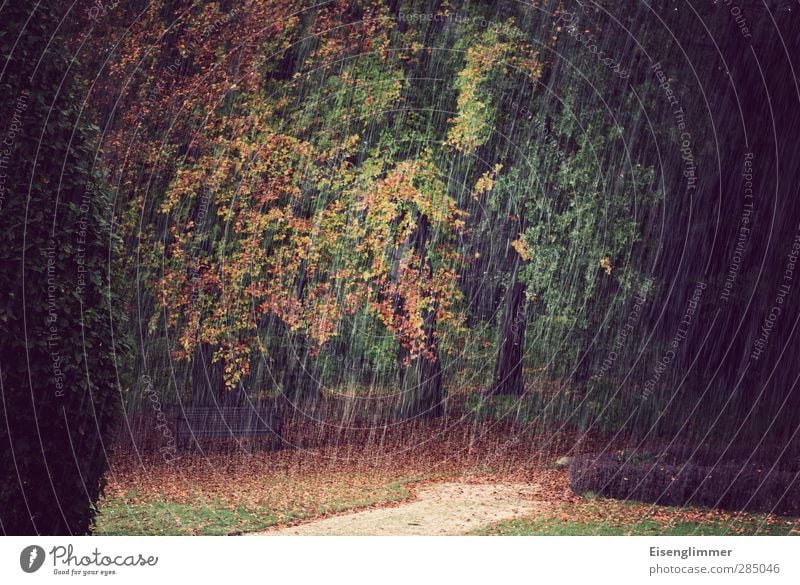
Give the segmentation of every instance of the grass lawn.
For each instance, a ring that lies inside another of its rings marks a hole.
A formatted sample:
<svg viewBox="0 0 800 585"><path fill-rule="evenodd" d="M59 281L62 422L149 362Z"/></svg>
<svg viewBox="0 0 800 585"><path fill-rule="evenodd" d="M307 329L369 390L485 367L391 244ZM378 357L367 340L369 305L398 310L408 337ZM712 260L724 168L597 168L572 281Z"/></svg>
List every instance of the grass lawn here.
<svg viewBox="0 0 800 585"><path fill-rule="evenodd" d="M527 536L570 536L581 535L604 536L630 536L769 535L775 536L800 534L800 518L790 518L764 514L739 514L710 509L665 507L635 502L625 502L588 496L580 501L565 503L544 516L514 519L475 531L472 535Z"/></svg>

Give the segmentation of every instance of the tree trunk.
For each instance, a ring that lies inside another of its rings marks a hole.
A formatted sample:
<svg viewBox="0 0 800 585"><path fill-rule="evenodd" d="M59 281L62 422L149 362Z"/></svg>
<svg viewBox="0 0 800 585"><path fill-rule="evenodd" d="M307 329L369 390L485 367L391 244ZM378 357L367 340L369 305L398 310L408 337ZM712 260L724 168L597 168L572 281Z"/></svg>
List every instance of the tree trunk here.
<svg viewBox="0 0 800 585"><path fill-rule="evenodd" d="M286 351L286 368L282 379L283 393L290 403L294 404L298 402L315 401L319 396L319 384L314 373L314 359L308 351L306 336L301 333L290 333Z"/></svg>
<svg viewBox="0 0 800 585"><path fill-rule="evenodd" d="M304 401L307 407L319 397L319 386L314 371L315 359L309 352L307 336L302 332L293 332L287 327L287 339L285 359L286 367L282 380L283 394L291 404L295 404L299 401ZM301 303L304 299L308 279L306 271L305 261L301 261L295 293L297 298Z"/></svg>
<svg viewBox="0 0 800 585"><path fill-rule="evenodd" d="M404 367L402 371L401 396L399 411L401 418L423 417L428 418L441 417L444 413L442 377L441 365L435 334L436 309L434 308L428 315L425 320L426 344L433 355L429 356L422 355L411 361L410 365Z"/></svg>
<svg viewBox="0 0 800 585"><path fill-rule="evenodd" d="M191 366L191 400L193 405L204 406L213 405L224 399L227 393L225 385L223 367L221 363L213 361L214 347L207 343L201 342L195 351Z"/></svg>
<svg viewBox="0 0 800 585"><path fill-rule="evenodd" d="M424 330L428 355L421 355L414 359L406 366L407 350L401 349L399 357L401 365L401 397L398 414L403 418L420 417L431 418L444 415L443 398L442 374L435 331L438 307L435 305L424 317ZM415 239L414 248L423 258L430 236L430 222L424 214L419 217ZM426 258L420 267L420 272L426 271L429 279L433 277L433 267ZM404 310L401 303L397 311Z"/></svg>
<svg viewBox="0 0 800 585"><path fill-rule="evenodd" d="M525 286L519 279L520 260L516 259L506 296L499 348L497 357L491 394L523 395L524 391L523 364L524 343L526 322Z"/></svg>

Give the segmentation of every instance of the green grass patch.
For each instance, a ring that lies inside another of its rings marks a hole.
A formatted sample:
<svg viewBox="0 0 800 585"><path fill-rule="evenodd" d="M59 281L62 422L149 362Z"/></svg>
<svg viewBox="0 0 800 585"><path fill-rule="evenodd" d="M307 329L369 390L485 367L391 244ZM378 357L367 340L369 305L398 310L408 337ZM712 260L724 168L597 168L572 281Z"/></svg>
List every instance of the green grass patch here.
<svg viewBox="0 0 800 585"><path fill-rule="evenodd" d="M480 535L515 536L692 536L719 535L766 535L777 536L788 535L793 526L777 525L764 525L759 528L758 523L753 523L746 532L732 532L730 525L719 523L700 525L692 523L679 523L668 527L664 527L655 522L645 520L627 525L612 524L608 522L594 523L584 523L577 521L569 521L565 522L553 519L542 520L526 519L519 519L501 523L474 533Z"/></svg>
<svg viewBox="0 0 800 585"><path fill-rule="evenodd" d="M537 518L520 518L503 522L475 531L472 535L523 536L690 536L723 535L758 535L781 536L798 533L800 529L800 519L771 516L764 514L728 514L717 511L694 508L654 507L652 517L643 517L642 510L650 508L642 504L601 499L591 497L578 504L566 504L556 512ZM601 519L597 517L600 510L609 518ZM589 519L583 520L580 515L585 514Z"/></svg>

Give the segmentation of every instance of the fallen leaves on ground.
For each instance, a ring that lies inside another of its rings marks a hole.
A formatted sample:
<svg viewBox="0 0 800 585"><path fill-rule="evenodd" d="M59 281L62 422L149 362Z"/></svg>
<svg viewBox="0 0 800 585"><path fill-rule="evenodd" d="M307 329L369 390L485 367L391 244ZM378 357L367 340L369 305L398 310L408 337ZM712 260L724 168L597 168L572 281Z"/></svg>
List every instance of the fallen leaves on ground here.
<svg viewBox="0 0 800 585"><path fill-rule="evenodd" d="M762 520L765 528L788 521L776 516L758 516L692 508L668 508L645 503L580 498L570 490L567 471L550 467L558 456L608 448L599 438L580 438L567 433L519 432L519 428L496 423L478 424L444 419L387 425L379 428L344 428L323 423L288 423L285 436L290 447L277 451L258 449L214 442L203 445L204 452L180 452L175 460L167 463L152 446L120 448L115 456L101 508L101 532L114 531L113 525L128 533L237 533L365 508L392 506L414 497L415 488L430 482L457 481L467 483L526 484L519 497L556 503L532 521L632 527L647 522L658 532L686 524L727 526L729 534L757 533ZM168 505L208 512L196 519L172 510ZM159 516L158 527L150 516Z"/></svg>
<svg viewBox="0 0 800 585"><path fill-rule="evenodd" d="M454 479L470 483L530 483L534 499L571 501L575 497L569 489L566 471L547 468L555 456L576 440L568 436L525 435L509 440L509 429L497 424L480 426L442 421L419 421L385 427L377 438L375 429L340 429L324 424L289 425L285 436L290 447L277 451L258 449L249 454L236 445L208 444L209 452L181 452L174 461L168 462L154 449L121 448L114 459L101 509L109 510L113 502L115 516L165 502L177 505L274 515L277 524L337 513L349 509L391 505L413 496L415 486L421 483ZM175 517L175 533L195 532L198 528L180 527L180 517ZM103 522L118 520L106 517Z"/></svg>

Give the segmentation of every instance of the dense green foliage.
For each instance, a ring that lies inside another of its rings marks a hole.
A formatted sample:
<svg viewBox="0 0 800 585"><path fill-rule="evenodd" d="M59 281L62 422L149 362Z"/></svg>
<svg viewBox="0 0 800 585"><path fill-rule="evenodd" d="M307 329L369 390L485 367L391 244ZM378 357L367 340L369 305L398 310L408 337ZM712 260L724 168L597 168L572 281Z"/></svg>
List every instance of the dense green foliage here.
<svg viewBox="0 0 800 585"><path fill-rule="evenodd" d="M117 331L123 308L112 282L119 241L112 231L110 193L94 167L96 130L81 115L81 92L70 71L70 55L55 32L59 19L46 2L35 8L20 3L3 8L2 63L0 78L2 133L3 188L0 220L0 286L3 301L0 307L0 494L0 531L9 534L84 534L91 529L95 504L101 491L122 402L116 363L126 352Z"/></svg>

